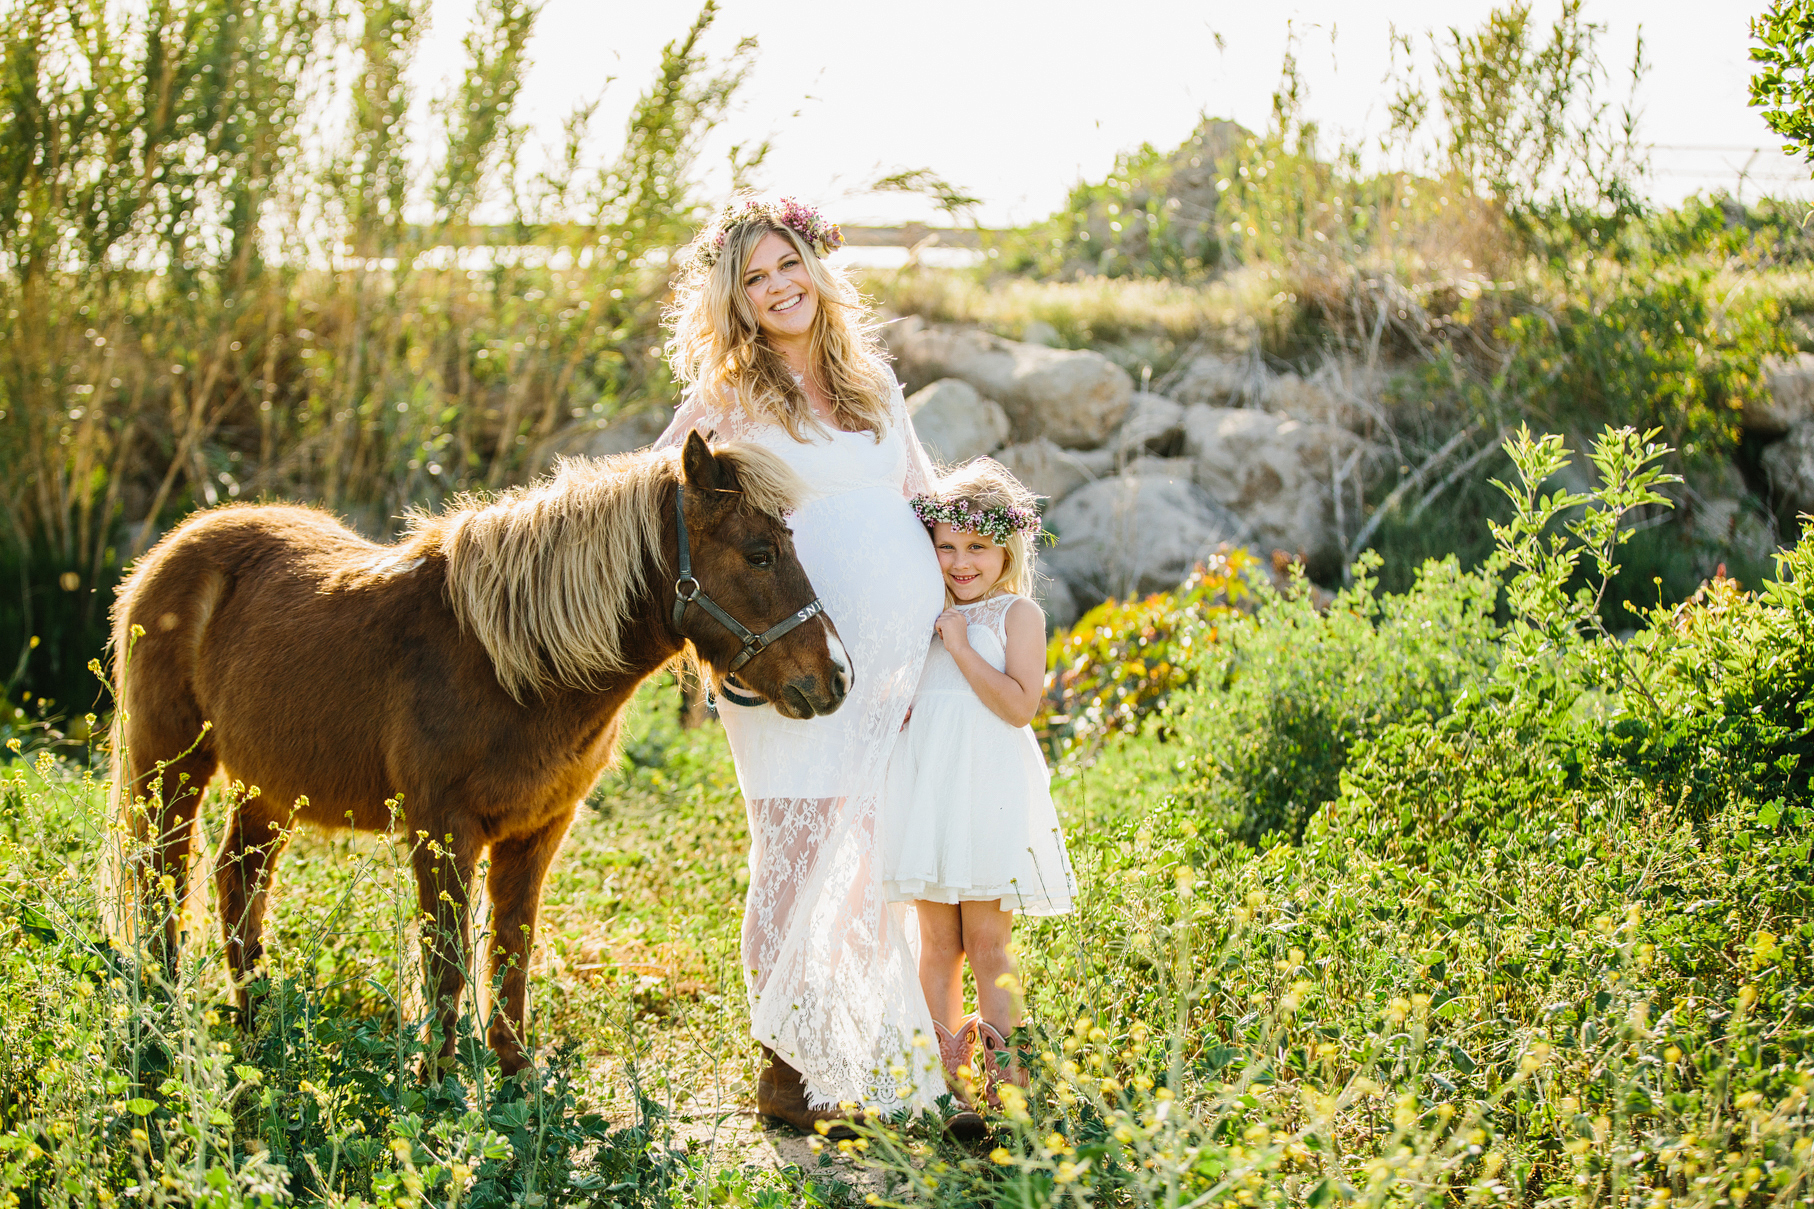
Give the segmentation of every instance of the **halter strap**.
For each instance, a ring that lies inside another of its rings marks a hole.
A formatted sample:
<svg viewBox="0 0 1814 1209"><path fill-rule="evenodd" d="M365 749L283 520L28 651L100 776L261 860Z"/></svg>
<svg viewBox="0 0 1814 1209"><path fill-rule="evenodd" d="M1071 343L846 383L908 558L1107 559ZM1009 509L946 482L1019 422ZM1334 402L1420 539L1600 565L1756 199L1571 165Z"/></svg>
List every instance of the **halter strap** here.
<svg viewBox="0 0 1814 1209"><path fill-rule="evenodd" d="M678 576L675 582L675 601L672 615L674 628L679 632L688 606L695 603L740 641L743 647L726 670L727 675L737 671L768 646L812 618L824 612L824 606L819 598L759 635L748 629L712 600L692 572L689 539L684 509L684 483L677 481L675 495L678 554Z"/></svg>

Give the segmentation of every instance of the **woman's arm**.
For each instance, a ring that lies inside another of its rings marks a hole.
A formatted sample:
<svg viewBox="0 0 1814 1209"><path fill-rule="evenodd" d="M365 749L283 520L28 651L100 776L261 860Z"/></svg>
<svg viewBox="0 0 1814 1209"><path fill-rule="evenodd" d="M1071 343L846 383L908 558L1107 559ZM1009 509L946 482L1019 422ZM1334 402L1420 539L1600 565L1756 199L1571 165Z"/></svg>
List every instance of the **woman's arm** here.
<svg viewBox="0 0 1814 1209"><path fill-rule="evenodd" d="M682 444L689 433L696 428L704 435L710 434L714 426L714 416L700 400L698 392L688 392L676 409L674 417L667 427L651 446L655 451Z"/></svg>
<svg viewBox="0 0 1814 1209"><path fill-rule="evenodd" d="M901 388L897 385L894 392L894 401L907 453L907 468L903 486L903 497L910 499L918 495L930 494L935 476L931 462L916 434Z"/></svg>
<svg viewBox="0 0 1814 1209"><path fill-rule="evenodd" d="M1045 633L1043 612L1036 603L1023 597L1010 605L1005 619L1006 641L1006 671L997 671L968 644L966 617L957 609L948 609L938 620L938 630L947 650L983 704L1010 725L1017 728L1028 725L1036 712L1043 689L1045 666Z"/></svg>

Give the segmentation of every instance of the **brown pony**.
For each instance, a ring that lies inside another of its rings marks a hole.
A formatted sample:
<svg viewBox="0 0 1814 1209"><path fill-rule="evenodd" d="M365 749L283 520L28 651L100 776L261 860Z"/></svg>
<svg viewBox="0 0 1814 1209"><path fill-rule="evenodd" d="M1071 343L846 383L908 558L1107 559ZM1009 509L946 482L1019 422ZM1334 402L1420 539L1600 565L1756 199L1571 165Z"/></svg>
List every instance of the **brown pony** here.
<svg viewBox="0 0 1814 1209"><path fill-rule="evenodd" d="M507 1074L523 1068L526 970L545 875L580 802L614 754L622 709L641 681L692 647L720 675L744 647L697 604L678 611L677 490L683 493L695 584L744 627L761 634L815 600L782 517L803 486L786 464L756 445L710 446L695 432L682 450L565 462L551 479L490 502L464 500L443 515L414 517L404 540L388 548L364 540L321 511L289 506L230 506L193 516L147 553L120 588L113 637L117 700L115 793L142 845L133 867L140 923L174 972L194 818L204 789L218 771L249 788L229 820L215 872L226 951L242 1012L260 945L266 894L291 822L382 831L396 826L386 799L401 799L401 825L413 839L427 987L442 1029L441 1057L451 1053L469 931L468 890L486 848L494 916L491 977L503 982L487 1035ZM834 626L820 613L739 668L739 678L796 719L836 710L849 690L850 667Z"/></svg>

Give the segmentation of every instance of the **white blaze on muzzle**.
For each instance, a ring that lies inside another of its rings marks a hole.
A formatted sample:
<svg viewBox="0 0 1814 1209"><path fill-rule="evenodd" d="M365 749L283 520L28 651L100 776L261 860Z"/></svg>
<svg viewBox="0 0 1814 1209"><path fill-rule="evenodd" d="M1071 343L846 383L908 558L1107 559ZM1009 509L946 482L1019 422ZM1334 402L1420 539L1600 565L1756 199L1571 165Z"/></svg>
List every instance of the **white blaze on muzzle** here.
<svg viewBox="0 0 1814 1209"><path fill-rule="evenodd" d="M825 629L829 657L838 676L843 694L847 696L854 686L854 674L851 660L844 645L827 618L820 618Z"/></svg>

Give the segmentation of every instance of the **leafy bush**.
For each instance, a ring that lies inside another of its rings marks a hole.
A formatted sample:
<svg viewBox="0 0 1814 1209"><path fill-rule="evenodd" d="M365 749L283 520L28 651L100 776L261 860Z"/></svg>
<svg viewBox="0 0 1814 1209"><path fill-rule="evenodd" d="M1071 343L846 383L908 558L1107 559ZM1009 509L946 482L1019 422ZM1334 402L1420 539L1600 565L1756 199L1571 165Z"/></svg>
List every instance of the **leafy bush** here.
<svg viewBox="0 0 1814 1209"><path fill-rule="evenodd" d="M1424 565L1411 591L1401 596L1378 595L1372 573L1379 560L1368 554L1357 567L1358 580L1320 611L1308 592L1262 591L1253 618L1224 629L1222 643L1203 655L1199 681L1204 687L1188 707L1201 716L1193 728L1199 745L1193 768L1190 807L1213 820L1229 819L1230 833L1249 843L1299 836L1311 812L1334 797L1351 747L1398 721L1444 716L1456 699L1489 676L1497 659L1497 580L1488 573L1463 573L1452 558Z"/></svg>
<svg viewBox="0 0 1814 1209"><path fill-rule="evenodd" d="M1143 719L1161 708L1175 691L1191 683L1200 649L1219 640L1220 626L1253 602L1259 563L1251 551L1238 547L1225 550L1197 565L1177 590L1129 602L1105 601L1053 638L1048 647L1046 692L1033 723L1052 759L1061 759L1109 734L1137 728Z"/></svg>
<svg viewBox="0 0 1814 1209"><path fill-rule="evenodd" d="M1647 274L1618 282L1605 291L1585 290L1543 310L1513 317L1498 334L1506 350L1505 366L1492 384L1493 393L1515 415L1527 415L1552 428L1570 424L1582 432L1603 425L1658 429L1690 464L1706 465L1730 457L1737 444L1740 413L1745 403L1762 395L1764 358L1793 351L1776 302L1768 297L1715 298L1706 273L1665 280Z"/></svg>

